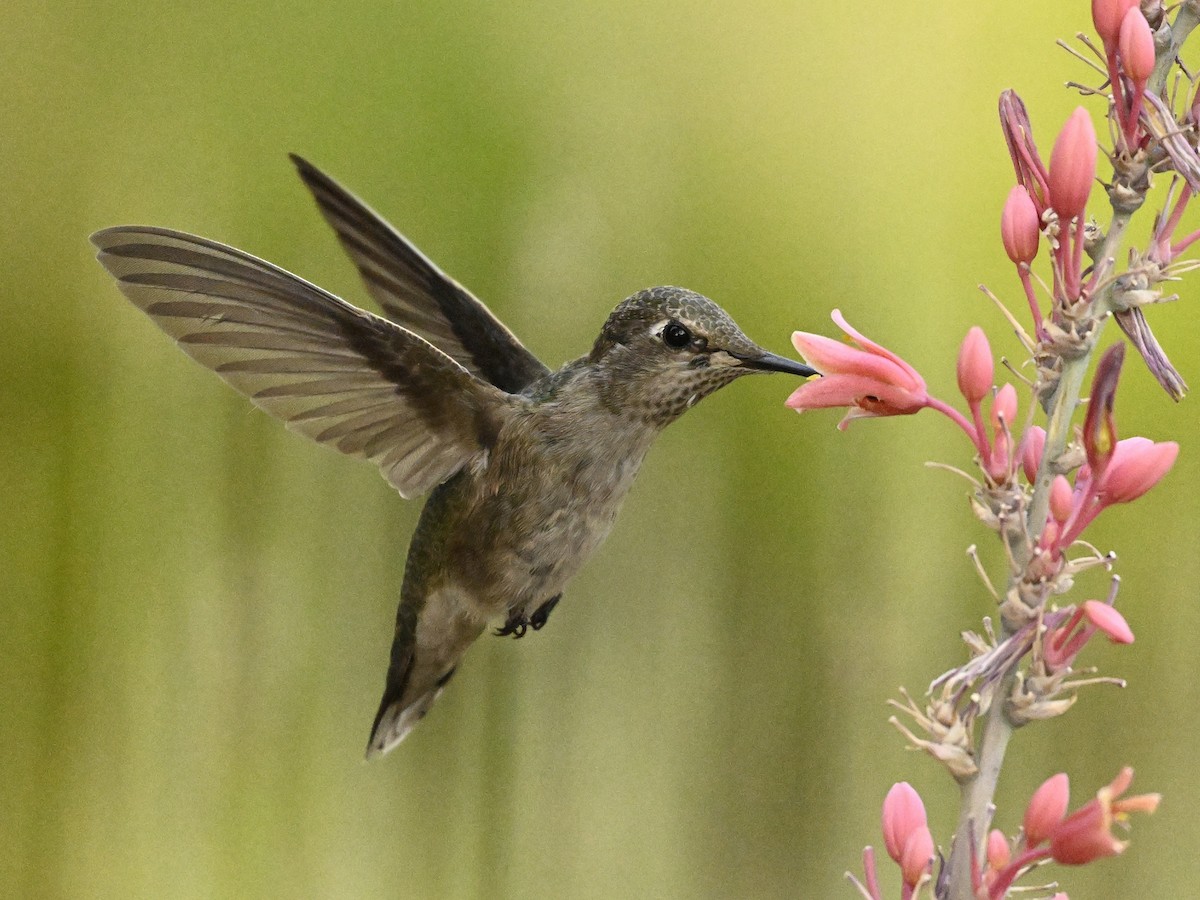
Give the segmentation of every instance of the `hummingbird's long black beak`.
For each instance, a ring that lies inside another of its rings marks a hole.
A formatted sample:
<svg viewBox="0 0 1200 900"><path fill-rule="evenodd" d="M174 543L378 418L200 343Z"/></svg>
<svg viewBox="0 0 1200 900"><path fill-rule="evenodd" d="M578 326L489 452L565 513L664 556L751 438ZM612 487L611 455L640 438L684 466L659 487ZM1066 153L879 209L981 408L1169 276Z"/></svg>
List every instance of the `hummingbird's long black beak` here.
<svg viewBox="0 0 1200 900"><path fill-rule="evenodd" d="M764 351L753 355L730 354L741 360L743 368L774 372L780 372L805 377L821 374L816 370L800 362Z"/></svg>

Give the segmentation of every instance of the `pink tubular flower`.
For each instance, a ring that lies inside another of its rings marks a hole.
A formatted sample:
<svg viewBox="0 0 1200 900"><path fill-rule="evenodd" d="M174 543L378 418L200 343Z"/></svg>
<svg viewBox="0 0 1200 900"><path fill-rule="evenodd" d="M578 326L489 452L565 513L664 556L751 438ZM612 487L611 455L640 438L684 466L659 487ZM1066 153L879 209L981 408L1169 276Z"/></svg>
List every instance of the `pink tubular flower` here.
<svg viewBox="0 0 1200 900"><path fill-rule="evenodd" d="M1011 189L1003 209L1001 220L1001 236L1007 255L1014 264L1031 263L1038 253L1040 231L1038 213L1034 203L1025 187L1017 185Z"/></svg>
<svg viewBox="0 0 1200 900"><path fill-rule="evenodd" d="M1079 865L1123 852L1129 844L1115 838L1110 831L1114 821L1124 821L1130 812L1154 813L1161 799L1159 794L1147 794L1120 799L1132 782L1133 770L1126 766L1110 784L1100 789L1093 800L1057 824L1049 835L1051 857L1060 864Z"/></svg>
<svg viewBox="0 0 1200 900"><path fill-rule="evenodd" d="M993 385L994 365L992 354L985 333L976 325L969 330L961 346L957 364L957 378L960 391L969 404L978 404L987 394Z"/></svg>
<svg viewBox="0 0 1200 900"><path fill-rule="evenodd" d="M1094 600L1088 600L1074 610L1064 624L1054 628L1046 634L1043 644L1043 659L1048 670L1052 672L1059 671L1071 665L1077 655L1096 633L1102 632L1114 643L1129 644L1134 641L1133 632L1122 615L1110 604Z"/></svg>
<svg viewBox="0 0 1200 900"><path fill-rule="evenodd" d="M1064 223L1082 214L1086 205L1095 175L1097 154L1098 150L1095 131L1087 111L1082 107L1077 107L1067 121L1055 142L1052 152L1048 178L1050 203Z"/></svg>
<svg viewBox="0 0 1200 900"><path fill-rule="evenodd" d="M1105 469L1094 488L1102 505L1129 502L1140 497L1158 483L1172 467L1178 455L1179 445L1175 442L1165 442L1157 443L1145 437L1132 437L1118 442Z"/></svg>
<svg viewBox="0 0 1200 900"><path fill-rule="evenodd" d="M1112 605L1096 600L1086 600L1082 607L1086 617L1093 627L1106 634L1113 643L1130 644L1134 642L1133 632L1122 615Z"/></svg>
<svg viewBox="0 0 1200 900"><path fill-rule="evenodd" d="M914 414L930 403L925 383L915 369L894 353L871 341L848 325L838 309L832 312L833 321L845 332L850 341L849 345L824 336L803 332L793 333L793 344L808 362L823 373L824 377L801 386L786 401L787 406L800 412L812 409L849 407L849 411L838 427L842 430L855 418Z"/></svg>
<svg viewBox="0 0 1200 900"><path fill-rule="evenodd" d="M1033 794L1025 812L1023 825L1026 847L1033 847L1044 842L1065 816L1069 800L1069 779L1065 773L1059 773L1046 780Z"/></svg>

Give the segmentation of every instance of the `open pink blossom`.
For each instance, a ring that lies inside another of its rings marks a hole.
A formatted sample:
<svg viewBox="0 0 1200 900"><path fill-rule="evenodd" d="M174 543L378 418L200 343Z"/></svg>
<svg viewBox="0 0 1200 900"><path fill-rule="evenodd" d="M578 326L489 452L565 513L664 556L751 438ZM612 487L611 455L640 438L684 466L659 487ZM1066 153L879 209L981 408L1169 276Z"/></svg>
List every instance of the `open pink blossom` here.
<svg viewBox="0 0 1200 900"><path fill-rule="evenodd" d="M1115 821L1123 821L1130 812L1154 813L1160 801L1160 794L1149 794L1120 799L1132 782L1133 770L1126 766L1110 784L1100 789L1091 801L1058 823L1049 834L1051 856L1057 863L1069 865L1079 865L1123 852L1128 843L1113 836L1111 830Z"/></svg>
<svg viewBox="0 0 1200 900"><path fill-rule="evenodd" d="M793 344L808 363L822 372L824 377L801 385L786 401L787 406L800 412L813 409L848 407L848 413L838 427L843 430L855 418L913 414L929 404L929 398L924 380L915 369L894 353L871 341L851 327L838 310L833 310L831 319L848 335L848 343L812 333L798 332L793 333Z"/></svg>

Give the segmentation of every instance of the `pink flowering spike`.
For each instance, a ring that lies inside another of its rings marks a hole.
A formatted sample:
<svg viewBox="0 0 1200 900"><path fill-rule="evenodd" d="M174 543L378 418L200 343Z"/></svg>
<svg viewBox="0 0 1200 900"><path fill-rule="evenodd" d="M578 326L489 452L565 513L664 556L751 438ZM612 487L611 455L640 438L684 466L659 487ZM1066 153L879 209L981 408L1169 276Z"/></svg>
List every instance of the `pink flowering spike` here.
<svg viewBox="0 0 1200 900"><path fill-rule="evenodd" d="M1121 27L1124 17L1129 10L1138 6L1138 0L1092 0L1092 14L1094 25L1106 48L1113 48L1117 46Z"/></svg>
<svg viewBox="0 0 1200 900"><path fill-rule="evenodd" d="M994 871L998 871L1008 865L1011 858L1011 848L1005 835L998 829L992 829L987 837L986 856L989 868Z"/></svg>
<svg viewBox="0 0 1200 900"><path fill-rule="evenodd" d="M1085 616L1092 626L1107 635L1113 643L1130 644L1134 642L1133 632L1124 618L1112 605L1096 600L1086 600L1082 607Z"/></svg>
<svg viewBox="0 0 1200 900"><path fill-rule="evenodd" d="M1031 426L1025 433L1022 441L1021 452L1021 460L1024 474L1029 483L1033 484L1036 480L1044 449L1046 438L1046 431L1041 426Z"/></svg>
<svg viewBox="0 0 1200 900"><path fill-rule="evenodd" d="M1073 509L1074 499L1072 486L1065 476L1057 475L1052 483L1049 501L1050 513L1060 525L1066 522L1070 516Z"/></svg>
<svg viewBox="0 0 1200 900"><path fill-rule="evenodd" d="M1025 812L1023 825L1026 847L1031 848L1037 846L1047 839L1066 814L1069 798L1069 779L1065 773L1059 773L1046 780L1034 793Z"/></svg>
<svg viewBox="0 0 1200 900"><path fill-rule="evenodd" d="M1083 432L1085 450L1090 471L1098 477L1102 475L1112 457L1116 444L1116 431L1113 416L1114 401L1124 355L1124 344L1117 343L1108 349L1097 366L1088 403Z"/></svg>
<svg viewBox="0 0 1200 900"><path fill-rule="evenodd" d="M1097 491L1101 502L1107 505L1132 501L1140 497L1158 483L1172 467L1178 455L1179 447L1176 442L1157 443L1142 437L1135 437L1118 442L1108 466L1097 486Z"/></svg>
<svg viewBox="0 0 1200 900"><path fill-rule="evenodd" d="M994 365L992 354L985 333L976 325L969 330L960 348L957 365L957 376L960 392L972 407L979 403L987 394L993 385Z"/></svg>
<svg viewBox="0 0 1200 900"><path fill-rule="evenodd" d="M926 826L927 820L924 806L919 794L905 781L893 785L886 796L882 807L882 827L885 846L890 857L899 864L908 839L915 830Z"/></svg>
<svg viewBox="0 0 1200 900"><path fill-rule="evenodd" d="M1121 795L1129 788L1134 771L1126 766L1109 785L1100 789L1095 798L1056 825L1049 836L1051 857L1060 864L1078 865L1121 853L1127 848L1127 843L1116 839L1110 832L1114 821L1122 821L1132 812L1154 813L1161 799L1159 794L1142 795L1121 799Z"/></svg>
<svg viewBox="0 0 1200 900"><path fill-rule="evenodd" d="M919 884L924 876L931 872L935 848L931 833L927 826L923 825L913 831L906 842L899 861L904 882L907 887L914 888Z"/></svg>
<svg viewBox="0 0 1200 900"><path fill-rule="evenodd" d="M1098 150L1095 131L1087 111L1082 107L1078 107L1069 118L1055 142L1051 155L1048 181L1050 206L1056 211L1064 224L1084 212L1095 175Z"/></svg>
<svg viewBox="0 0 1200 900"><path fill-rule="evenodd" d="M825 374L821 379L805 383L788 398L785 405L800 412L811 409L849 407L849 412L838 428L844 428L853 418L913 414L930 403L924 379L905 361L890 351L871 341L849 326L837 309L831 316L851 340L849 345L823 336L802 332L793 333L793 344L809 363Z"/></svg>
<svg viewBox="0 0 1200 900"><path fill-rule="evenodd" d="M1028 192L1039 218L1048 206L1047 171L1039 155L1033 139L1032 128L1026 108L1020 98L1014 91L1006 90L1000 95L999 112L1002 129L1014 167L1017 180Z"/></svg>
<svg viewBox="0 0 1200 900"><path fill-rule="evenodd" d="M1003 209L1001 220L1001 237L1007 255L1014 264L1031 263L1036 256L1039 248L1040 222L1036 207L1025 187L1018 185L1012 188Z"/></svg>
<svg viewBox="0 0 1200 900"><path fill-rule="evenodd" d="M1124 15L1119 29L1118 44L1123 70L1136 85L1143 88L1153 71L1155 64L1155 50L1152 32L1146 19L1138 6L1134 5Z"/></svg>

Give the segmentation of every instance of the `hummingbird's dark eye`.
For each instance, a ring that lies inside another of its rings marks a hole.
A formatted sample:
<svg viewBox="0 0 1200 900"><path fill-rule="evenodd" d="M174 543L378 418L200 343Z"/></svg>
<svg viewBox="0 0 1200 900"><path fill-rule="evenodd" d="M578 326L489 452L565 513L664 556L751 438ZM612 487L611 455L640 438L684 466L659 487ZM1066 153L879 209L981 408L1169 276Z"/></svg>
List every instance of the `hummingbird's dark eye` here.
<svg viewBox="0 0 1200 900"><path fill-rule="evenodd" d="M669 347L673 349L681 349L688 345L692 340L692 336L687 328L675 320L670 320L664 328L662 334L662 340Z"/></svg>

